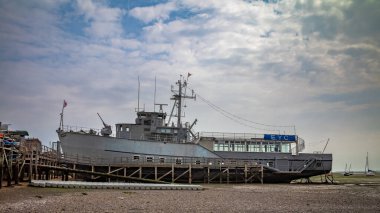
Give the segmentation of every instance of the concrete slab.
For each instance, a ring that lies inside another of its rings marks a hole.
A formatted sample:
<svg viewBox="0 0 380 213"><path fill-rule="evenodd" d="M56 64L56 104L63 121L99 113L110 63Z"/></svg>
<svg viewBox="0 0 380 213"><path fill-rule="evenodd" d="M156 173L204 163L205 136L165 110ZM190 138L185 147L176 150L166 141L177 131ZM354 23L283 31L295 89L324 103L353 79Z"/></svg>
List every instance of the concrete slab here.
<svg viewBox="0 0 380 213"><path fill-rule="evenodd" d="M29 185L37 187L71 188L104 189L117 189L140 190L201 190L204 188L200 185L186 184L163 184L141 183L123 183L101 182L92 182L70 181L62 181L40 180L32 180Z"/></svg>

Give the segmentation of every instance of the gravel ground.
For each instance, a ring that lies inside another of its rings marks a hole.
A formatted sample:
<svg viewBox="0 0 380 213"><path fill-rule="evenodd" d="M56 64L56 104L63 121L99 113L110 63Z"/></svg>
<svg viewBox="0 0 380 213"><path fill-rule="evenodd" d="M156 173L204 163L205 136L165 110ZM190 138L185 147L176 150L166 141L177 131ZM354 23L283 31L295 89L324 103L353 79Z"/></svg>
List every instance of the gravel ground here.
<svg viewBox="0 0 380 213"><path fill-rule="evenodd" d="M254 184L250 185L203 185L206 190L198 191L140 190L101 190L79 189L39 188L25 186L5 187L0 190L0 212L380 212L380 185L369 186L349 185L314 185L292 184Z"/></svg>

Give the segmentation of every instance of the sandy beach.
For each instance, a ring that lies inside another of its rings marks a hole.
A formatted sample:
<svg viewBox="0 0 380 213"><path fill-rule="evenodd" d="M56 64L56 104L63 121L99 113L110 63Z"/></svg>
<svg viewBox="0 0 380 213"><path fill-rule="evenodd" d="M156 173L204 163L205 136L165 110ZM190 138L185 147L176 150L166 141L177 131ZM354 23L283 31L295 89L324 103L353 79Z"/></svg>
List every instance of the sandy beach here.
<svg viewBox="0 0 380 213"><path fill-rule="evenodd" d="M3 187L0 191L0 212L280 212L380 212L380 185L366 185L348 184L344 185L296 184L268 184L234 185L203 185L204 190L200 191L143 190L117 190L83 189L38 188L25 186Z"/></svg>

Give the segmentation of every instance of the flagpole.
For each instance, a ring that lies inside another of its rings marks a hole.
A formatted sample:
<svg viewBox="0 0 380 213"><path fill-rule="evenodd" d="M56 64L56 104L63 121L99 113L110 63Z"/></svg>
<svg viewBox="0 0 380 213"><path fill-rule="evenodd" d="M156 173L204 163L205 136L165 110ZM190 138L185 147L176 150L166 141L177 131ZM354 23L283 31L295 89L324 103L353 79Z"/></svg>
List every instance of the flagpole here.
<svg viewBox="0 0 380 213"><path fill-rule="evenodd" d="M155 113L156 99L156 75L155 78L155 82L154 95L154 111Z"/></svg>
<svg viewBox="0 0 380 213"><path fill-rule="evenodd" d="M139 109L140 99L140 79L138 75L138 103L137 112L141 111L139 110L140 108Z"/></svg>

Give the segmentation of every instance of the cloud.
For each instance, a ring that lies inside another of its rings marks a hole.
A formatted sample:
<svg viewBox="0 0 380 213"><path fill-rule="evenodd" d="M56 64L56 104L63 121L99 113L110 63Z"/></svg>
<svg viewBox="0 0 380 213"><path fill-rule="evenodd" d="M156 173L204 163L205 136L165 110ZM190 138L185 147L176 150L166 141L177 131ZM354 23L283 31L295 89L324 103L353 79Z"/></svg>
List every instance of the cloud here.
<svg viewBox="0 0 380 213"><path fill-rule="evenodd" d="M302 14L301 20L303 21L303 34L310 34L317 33L321 38L328 39L333 39L341 36L346 39L350 39L353 42L359 42L370 39L370 42L376 42L379 46L379 37L374 35L379 35L380 31L377 27L373 27L380 18L380 14L378 13L378 9L380 6L380 2L368 0L358 1L345 0L343 1L307 1L303 2L301 1L297 2L296 7L298 10L299 14Z"/></svg>
<svg viewBox="0 0 380 213"><path fill-rule="evenodd" d="M177 9L176 7L176 3L174 2L169 2L165 3L152 6L142 7L136 7L132 9L129 11L129 15L135 18L144 22L145 23L149 23L153 21L164 21L168 19L169 19L170 15L171 12Z"/></svg>
<svg viewBox="0 0 380 213"><path fill-rule="evenodd" d="M117 8L111 8L101 3L95 3L90 0L86 0L84 1L77 1L77 8L80 14L84 15L85 18L90 25L90 26L85 29L86 33L91 36L101 38L119 37L123 32L121 24L121 19L125 12L123 9Z"/></svg>

